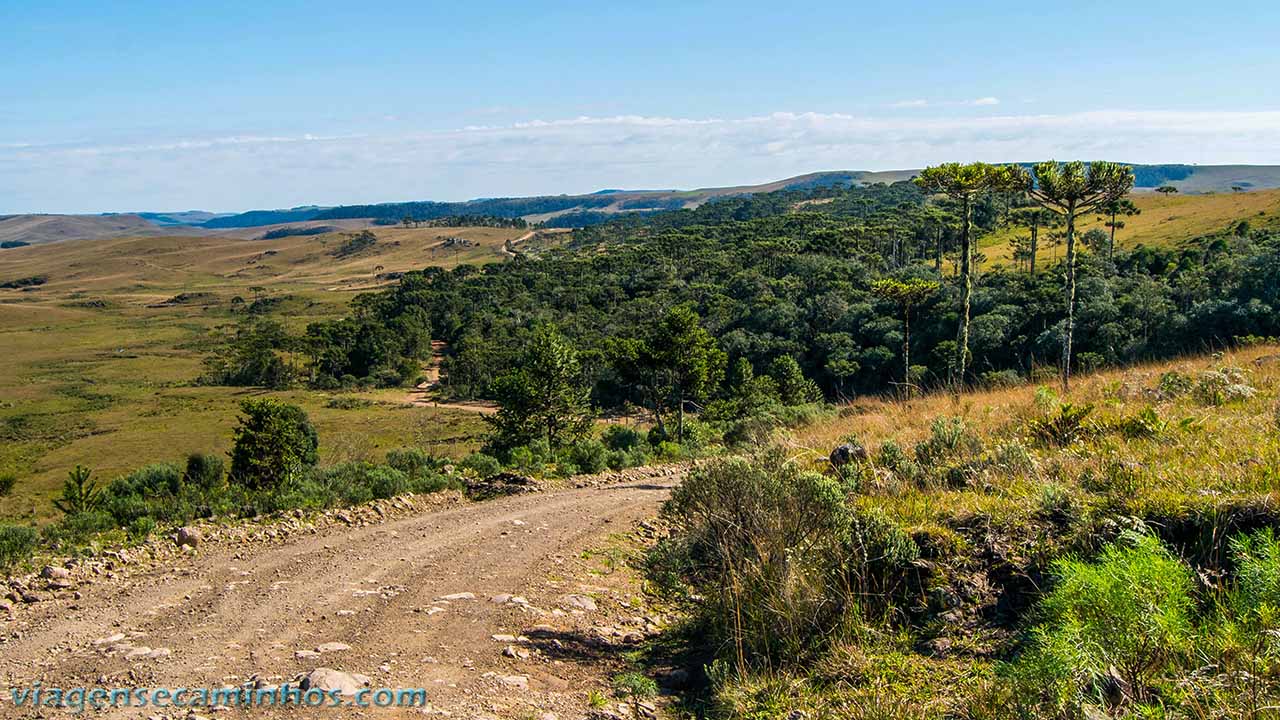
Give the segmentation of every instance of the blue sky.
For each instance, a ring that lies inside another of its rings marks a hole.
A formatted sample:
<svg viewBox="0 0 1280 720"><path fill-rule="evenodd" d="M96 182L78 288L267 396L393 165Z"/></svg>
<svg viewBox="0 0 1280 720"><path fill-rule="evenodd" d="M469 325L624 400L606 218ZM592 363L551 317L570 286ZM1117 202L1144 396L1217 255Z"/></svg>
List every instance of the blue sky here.
<svg viewBox="0 0 1280 720"><path fill-rule="evenodd" d="M0 212L83 212L196 208L222 211L264 207L592 191L604 187L691 187L759 182L821 169L892 169L945 161L1107 157L1126 161L1280 164L1280 7L1274 2L911 2L464 3L454 2L304 3L0 2Z"/></svg>

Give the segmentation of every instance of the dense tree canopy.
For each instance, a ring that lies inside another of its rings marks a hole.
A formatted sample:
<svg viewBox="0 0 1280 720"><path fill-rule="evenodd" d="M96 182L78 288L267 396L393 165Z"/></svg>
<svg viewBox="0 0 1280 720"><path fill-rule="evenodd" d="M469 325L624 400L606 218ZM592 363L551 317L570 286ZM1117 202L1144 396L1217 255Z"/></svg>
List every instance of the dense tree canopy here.
<svg viewBox="0 0 1280 720"><path fill-rule="evenodd" d="M885 390L902 381L906 361L911 382L934 387L948 382L957 353L962 287L951 271L961 265L959 208L950 200L929 197L910 182L729 198L690 209L628 217L575 231L563 247L523 254L505 263L407 272L393 288L357 297L346 319L313 323L302 338L287 339L307 361L297 374L324 388L357 381L391 386L415 380L434 340L445 342L444 390L462 398L495 397L496 381L517 364L539 325L553 324L573 348L593 406L603 409L642 405L679 428L679 411L727 398L748 365L756 377L774 373L776 362L785 357L830 398ZM1080 365L1130 362L1225 345L1241 335L1280 336L1280 241L1273 233L1232 229L1172 248L1135 247L1106 260L1106 250L1081 252L1076 265L1073 354ZM1007 370L1027 376L1038 366L1059 366L1066 318L1067 266L1057 265L1032 275L1018 268L987 268L976 254L966 383ZM971 203L973 234L977 238L1028 212L1029 199L988 192ZM875 284L885 279L938 283L937 290L910 305L910 345L902 304ZM243 359L246 367L268 367L262 347L287 344L268 332ZM1050 217L1031 219L1043 230Z"/></svg>

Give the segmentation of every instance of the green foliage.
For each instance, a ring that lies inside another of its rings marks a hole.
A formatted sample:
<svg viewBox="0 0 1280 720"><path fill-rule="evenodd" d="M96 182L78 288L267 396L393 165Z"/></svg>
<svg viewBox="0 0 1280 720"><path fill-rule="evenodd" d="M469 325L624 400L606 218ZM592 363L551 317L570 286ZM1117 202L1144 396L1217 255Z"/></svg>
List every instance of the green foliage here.
<svg viewBox="0 0 1280 720"><path fill-rule="evenodd" d="M602 433L602 440L610 450L623 451L629 451L641 447L646 443L646 439L637 431L624 425L611 425Z"/></svg>
<svg viewBox="0 0 1280 720"><path fill-rule="evenodd" d="M1265 528L1248 535L1237 536L1231 539L1230 546L1235 562L1235 584L1230 596L1230 603L1238 617L1253 624L1280 626L1280 541L1272 528Z"/></svg>
<svg viewBox="0 0 1280 720"><path fill-rule="evenodd" d="M1033 647L1017 669L1021 682L1036 688L1038 697L1060 706L1077 705L1090 696L1099 697L1110 673L1116 673L1128 694L1142 703L1150 698L1158 680L1190 649L1193 635L1193 585L1190 570L1153 537L1130 535L1107 547L1095 563L1066 559L1055 564L1057 582L1040 604L1041 622L1032 632Z"/></svg>
<svg viewBox="0 0 1280 720"><path fill-rule="evenodd" d="M1161 397L1168 399L1180 397L1189 393L1195 388L1195 380L1185 373L1171 370L1162 374L1157 385L1157 390Z"/></svg>
<svg viewBox="0 0 1280 720"><path fill-rule="evenodd" d="M1194 395L1199 402L1206 405L1219 405L1248 399L1256 395L1256 389L1251 386L1243 371L1237 368L1225 367L1216 370L1209 370L1201 372L1196 379Z"/></svg>
<svg viewBox="0 0 1280 720"><path fill-rule="evenodd" d="M480 478L487 478L496 475L502 471L502 465L499 460L489 455L477 452L469 455L458 463L459 468L470 471Z"/></svg>
<svg viewBox="0 0 1280 720"><path fill-rule="evenodd" d="M33 528L7 524L0 524L0 571L6 571L31 556L38 544L38 533Z"/></svg>
<svg viewBox="0 0 1280 720"><path fill-rule="evenodd" d="M499 452L542 438L554 450L575 442L587 432L592 419L588 404L588 390L582 381L582 372L577 352L557 329L549 325L536 329L518 364L518 369L500 377L494 384L492 392L499 405L498 412L483 418L494 429L488 441L488 447Z"/></svg>
<svg viewBox="0 0 1280 720"><path fill-rule="evenodd" d="M788 355L777 358L770 366L770 375L776 383L780 400L784 405L801 405L821 401L822 397L821 391L814 382L804 376L796 360Z"/></svg>
<svg viewBox="0 0 1280 720"><path fill-rule="evenodd" d="M17 478L15 474L7 472L3 473L0 473L0 497L4 497L10 495L15 487Z"/></svg>
<svg viewBox="0 0 1280 720"><path fill-rule="evenodd" d="M982 451L982 441L960 417L939 417L934 419L931 425L929 437L917 444L914 450L916 462L925 469L938 468L948 463L976 458Z"/></svg>
<svg viewBox="0 0 1280 720"><path fill-rule="evenodd" d="M1048 446L1065 447L1086 439L1092 430L1087 420L1094 411L1093 405L1077 405L1070 403L1062 403L1056 411L1042 418L1034 418L1029 421L1027 429L1029 434L1038 441Z"/></svg>
<svg viewBox="0 0 1280 720"><path fill-rule="evenodd" d="M206 373L201 379L205 384L239 386L259 386L274 389L284 389L290 387L295 379L294 371L281 355L281 351L292 349L294 343L281 323L269 320L246 320L238 326L235 335L227 339L220 351L205 360Z"/></svg>
<svg viewBox="0 0 1280 720"><path fill-rule="evenodd" d="M1118 430L1126 437L1132 439L1154 438L1162 436L1167 432L1169 425L1168 421L1160 418L1155 408L1148 406L1136 413L1122 418L1117 424Z"/></svg>
<svg viewBox="0 0 1280 720"><path fill-rule="evenodd" d="M268 489L277 487L316 464L318 457L318 437L303 408L271 399L245 399L241 404L242 414L233 433L234 444L231 456L230 481L252 489Z"/></svg>
<svg viewBox="0 0 1280 720"><path fill-rule="evenodd" d="M182 481L189 485L193 485L204 490L213 490L218 488L223 484L225 472L225 465L223 459L217 455L202 453L193 453L188 456L183 474Z"/></svg>
<svg viewBox="0 0 1280 720"><path fill-rule="evenodd" d="M689 306L679 306L669 310L650 326L643 337L617 340L611 347L612 362L623 381L638 390L641 402L653 412L660 432L667 432L666 425L671 414L676 416L674 437L678 443L684 440L686 402L703 400L716 389L723 377L726 355L714 338L701 324L698 314Z"/></svg>
<svg viewBox="0 0 1280 720"><path fill-rule="evenodd" d="M882 513L858 513L846 506L839 480L800 469L779 452L772 451L755 458L717 459L695 469L675 491L662 512L673 526L673 538L661 544L650 557L650 576L667 587L685 589L706 599L698 605L710 629L709 646L738 654L750 664L802 662L837 637L854 615L888 601L917 550L909 537Z"/></svg>
<svg viewBox="0 0 1280 720"><path fill-rule="evenodd" d="M567 462L577 468L578 472L588 474L599 473L608 467L608 451L604 443L593 438L584 438L575 442L566 449Z"/></svg>
<svg viewBox="0 0 1280 720"><path fill-rule="evenodd" d="M68 516L74 516L98 511L103 507L105 500L103 491L91 477L92 471L77 464L74 469L68 472L68 477L63 486L61 496L53 501L54 506Z"/></svg>

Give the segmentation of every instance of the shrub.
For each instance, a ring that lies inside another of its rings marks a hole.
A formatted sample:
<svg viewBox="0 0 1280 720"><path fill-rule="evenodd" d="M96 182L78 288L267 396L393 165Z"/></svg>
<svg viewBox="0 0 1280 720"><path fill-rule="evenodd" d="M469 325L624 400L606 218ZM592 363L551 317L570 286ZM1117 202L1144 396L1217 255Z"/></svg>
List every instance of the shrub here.
<svg viewBox="0 0 1280 720"><path fill-rule="evenodd" d="M913 460L908 455L896 441L888 440L881 445L876 457L876 465L890 470L901 479L913 483L921 474L921 470L918 464Z"/></svg>
<svg viewBox="0 0 1280 720"><path fill-rule="evenodd" d="M6 524L0 524L0 570L6 570L30 557L36 546L38 538L38 534L33 528Z"/></svg>
<svg viewBox="0 0 1280 720"><path fill-rule="evenodd" d="M1096 564L1071 559L1056 563L1057 583L1040 603L1041 623L1032 631L1033 649L1022 662L1022 680L1041 686L1038 694L1060 705L1080 704L1086 692L1099 690L1110 673L1117 673L1130 695L1141 702L1149 698L1155 682L1190 645L1193 634L1192 579L1189 568L1172 555L1154 537L1129 533L1105 549Z"/></svg>
<svg viewBox="0 0 1280 720"><path fill-rule="evenodd" d="M948 462L975 457L982 452L982 444L978 436L969 429L961 417L939 417L932 420L930 437L916 444L915 451L916 461L924 468L936 468Z"/></svg>
<svg viewBox="0 0 1280 720"><path fill-rule="evenodd" d="M56 523L45 527L43 531L48 539L53 543L65 546L76 546L83 545L94 535L115 529L117 525L114 517L107 512L100 509L94 509L66 516Z"/></svg>
<svg viewBox="0 0 1280 720"><path fill-rule="evenodd" d="M1256 394L1256 390L1249 384L1242 370L1230 367L1224 367L1220 369L1201 372L1197 378L1194 393L1198 402L1207 405L1219 405L1251 398Z"/></svg>
<svg viewBox="0 0 1280 720"><path fill-rule="evenodd" d="M601 472L607 467L607 451L605 445L599 441L588 437L574 442L567 449L568 462L576 466L580 472L589 474Z"/></svg>
<svg viewBox="0 0 1280 720"><path fill-rule="evenodd" d="M244 413L234 431L234 447L231 454L230 480L253 489L271 489L315 465L318 459L318 440L316 432L303 409L271 398L243 400L241 408Z"/></svg>
<svg viewBox="0 0 1280 720"><path fill-rule="evenodd" d="M980 384L985 387L993 389L1015 387L1022 383L1022 377L1018 374L1016 370L1008 369L1004 370L996 370L984 372L980 376Z"/></svg>
<svg viewBox="0 0 1280 720"><path fill-rule="evenodd" d="M1189 393L1195 388L1195 382L1189 375L1176 371L1167 371L1161 375L1157 385L1157 390L1161 397L1168 399L1180 397Z"/></svg>
<svg viewBox="0 0 1280 720"><path fill-rule="evenodd" d="M177 495L182 488L183 472L173 463L157 463L145 466L113 481L108 487L110 495L117 497L132 495L138 495L145 499L161 495Z"/></svg>
<svg viewBox="0 0 1280 720"><path fill-rule="evenodd" d="M4 497L11 494L16 484L16 476L12 473L0 473L0 497Z"/></svg>
<svg viewBox="0 0 1280 720"><path fill-rule="evenodd" d="M611 425L603 433L602 440L610 450L628 451L641 446L647 441L637 430L621 425Z"/></svg>
<svg viewBox="0 0 1280 720"><path fill-rule="evenodd" d="M400 448L386 452L386 464L406 475L411 482L415 482L423 477L436 475L445 462L418 448Z"/></svg>
<svg viewBox="0 0 1280 720"><path fill-rule="evenodd" d="M1154 438L1162 435L1168 430L1168 421L1161 419L1155 409L1149 406L1136 413L1124 418L1117 423L1116 428L1126 437L1132 439Z"/></svg>
<svg viewBox="0 0 1280 720"><path fill-rule="evenodd" d="M459 467L465 470L469 470L480 478L487 478L496 475L503 470L501 464L495 457L477 452L469 455L457 464Z"/></svg>
<svg viewBox="0 0 1280 720"><path fill-rule="evenodd" d="M546 463L546 455L540 451L545 449L545 443L541 446L524 445L513 448L508 452L508 464L519 472L530 474L542 473Z"/></svg>
<svg viewBox="0 0 1280 720"><path fill-rule="evenodd" d="M995 448L993 454L993 463L1007 473L1012 475L1029 476L1036 474L1036 462L1029 448L1016 438L998 444Z"/></svg>
<svg viewBox="0 0 1280 720"><path fill-rule="evenodd" d="M876 587L870 576L877 568L893 566L901 577L900 561L911 555L912 542L881 514L864 516L851 513L844 503L842 488L836 479L801 470L780 451L771 451L754 458L717 459L692 471L662 510L672 524L673 536L650 555L650 576L662 584L674 582L705 598L698 606L707 613L712 648L740 648L747 661L754 664L803 662L834 639L844 624L867 599L861 592Z"/></svg>
<svg viewBox="0 0 1280 720"><path fill-rule="evenodd" d="M384 465L368 467L366 478L373 496L377 498L388 498L408 493L411 489L411 484L406 474L394 468Z"/></svg>
<svg viewBox="0 0 1280 720"><path fill-rule="evenodd" d="M216 455L203 453L192 453L187 458L185 470L182 477L184 483L207 491L216 489L222 486L224 477L225 465L222 457Z"/></svg>
<svg viewBox="0 0 1280 720"><path fill-rule="evenodd" d="M1058 407L1057 411L1043 418L1032 419L1028 425L1030 435L1044 444L1060 447L1065 447L1082 440L1088 436L1090 429L1086 421L1093 411L1093 405L1080 406L1069 403L1063 403Z"/></svg>
<svg viewBox="0 0 1280 720"><path fill-rule="evenodd" d="M140 517L135 519L126 527L126 531L130 539L136 542L140 542L145 540L157 529L157 523L152 517Z"/></svg>

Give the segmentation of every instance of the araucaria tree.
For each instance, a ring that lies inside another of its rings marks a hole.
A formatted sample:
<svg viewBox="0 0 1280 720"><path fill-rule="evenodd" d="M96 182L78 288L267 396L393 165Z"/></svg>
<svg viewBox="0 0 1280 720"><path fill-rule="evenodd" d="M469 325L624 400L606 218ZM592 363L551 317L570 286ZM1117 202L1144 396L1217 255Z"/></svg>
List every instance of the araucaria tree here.
<svg viewBox="0 0 1280 720"><path fill-rule="evenodd" d="M1065 262L1066 318L1062 341L1061 377L1064 392L1069 391L1076 291L1075 221L1080 214L1094 211L1121 200L1129 193L1136 180L1130 167L1108 162L1094 162L1087 165L1078 161L1066 163L1047 161L1034 166L1034 185L1027 177L1028 194L1044 207L1062 216L1065 222L1066 257Z"/></svg>
<svg viewBox="0 0 1280 720"><path fill-rule="evenodd" d="M871 289L876 295L896 304L902 313L904 332L902 353L904 367L903 386L909 398L912 393L910 355L910 317L912 308L926 301L936 293L940 286L940 282L916 278L902 280L887 278L872 282Z"/></svg>
<svg viewBox="0 0 1280 720"><path fill-rule="evenodd" d="M590 427L589 391L585 383L577 351L572 345L554 326L545 325L535 330L522 355L517 369L498 378L493 384L491 390L500 410L484 419L494 430L489 444L501 451L543 439L551 449L557 449L581 438Z"/></svg>
<svg viewBox="0 0 1280 720"><path fill-rule="evenodd" d="M974 201L984 195L993 192L1013 192L1025 188L1025 173L1017 166L996 166L983 163L947 163L938 166L926 168L914 180L915 184L927 193L944 195L959 203L961 226L961 309L952 382L958 386L964 383L968 355L971 301L973 282L973 261L975 244L972 237Z"/></svg>
<svg viewBox="0 0 1280 720"><path fill-rule="evenodd" d="M1119 219L1119 216L1132 216L1140 214L1140 209L1130 200L1126 198L1119 198L1102 205L1099 209L1109 217L1105 226L1109 228L1109 234L1107 258L1110 263L1114 258L1115 240L1116 230L1125 226L1125 222Z"/></svg>

